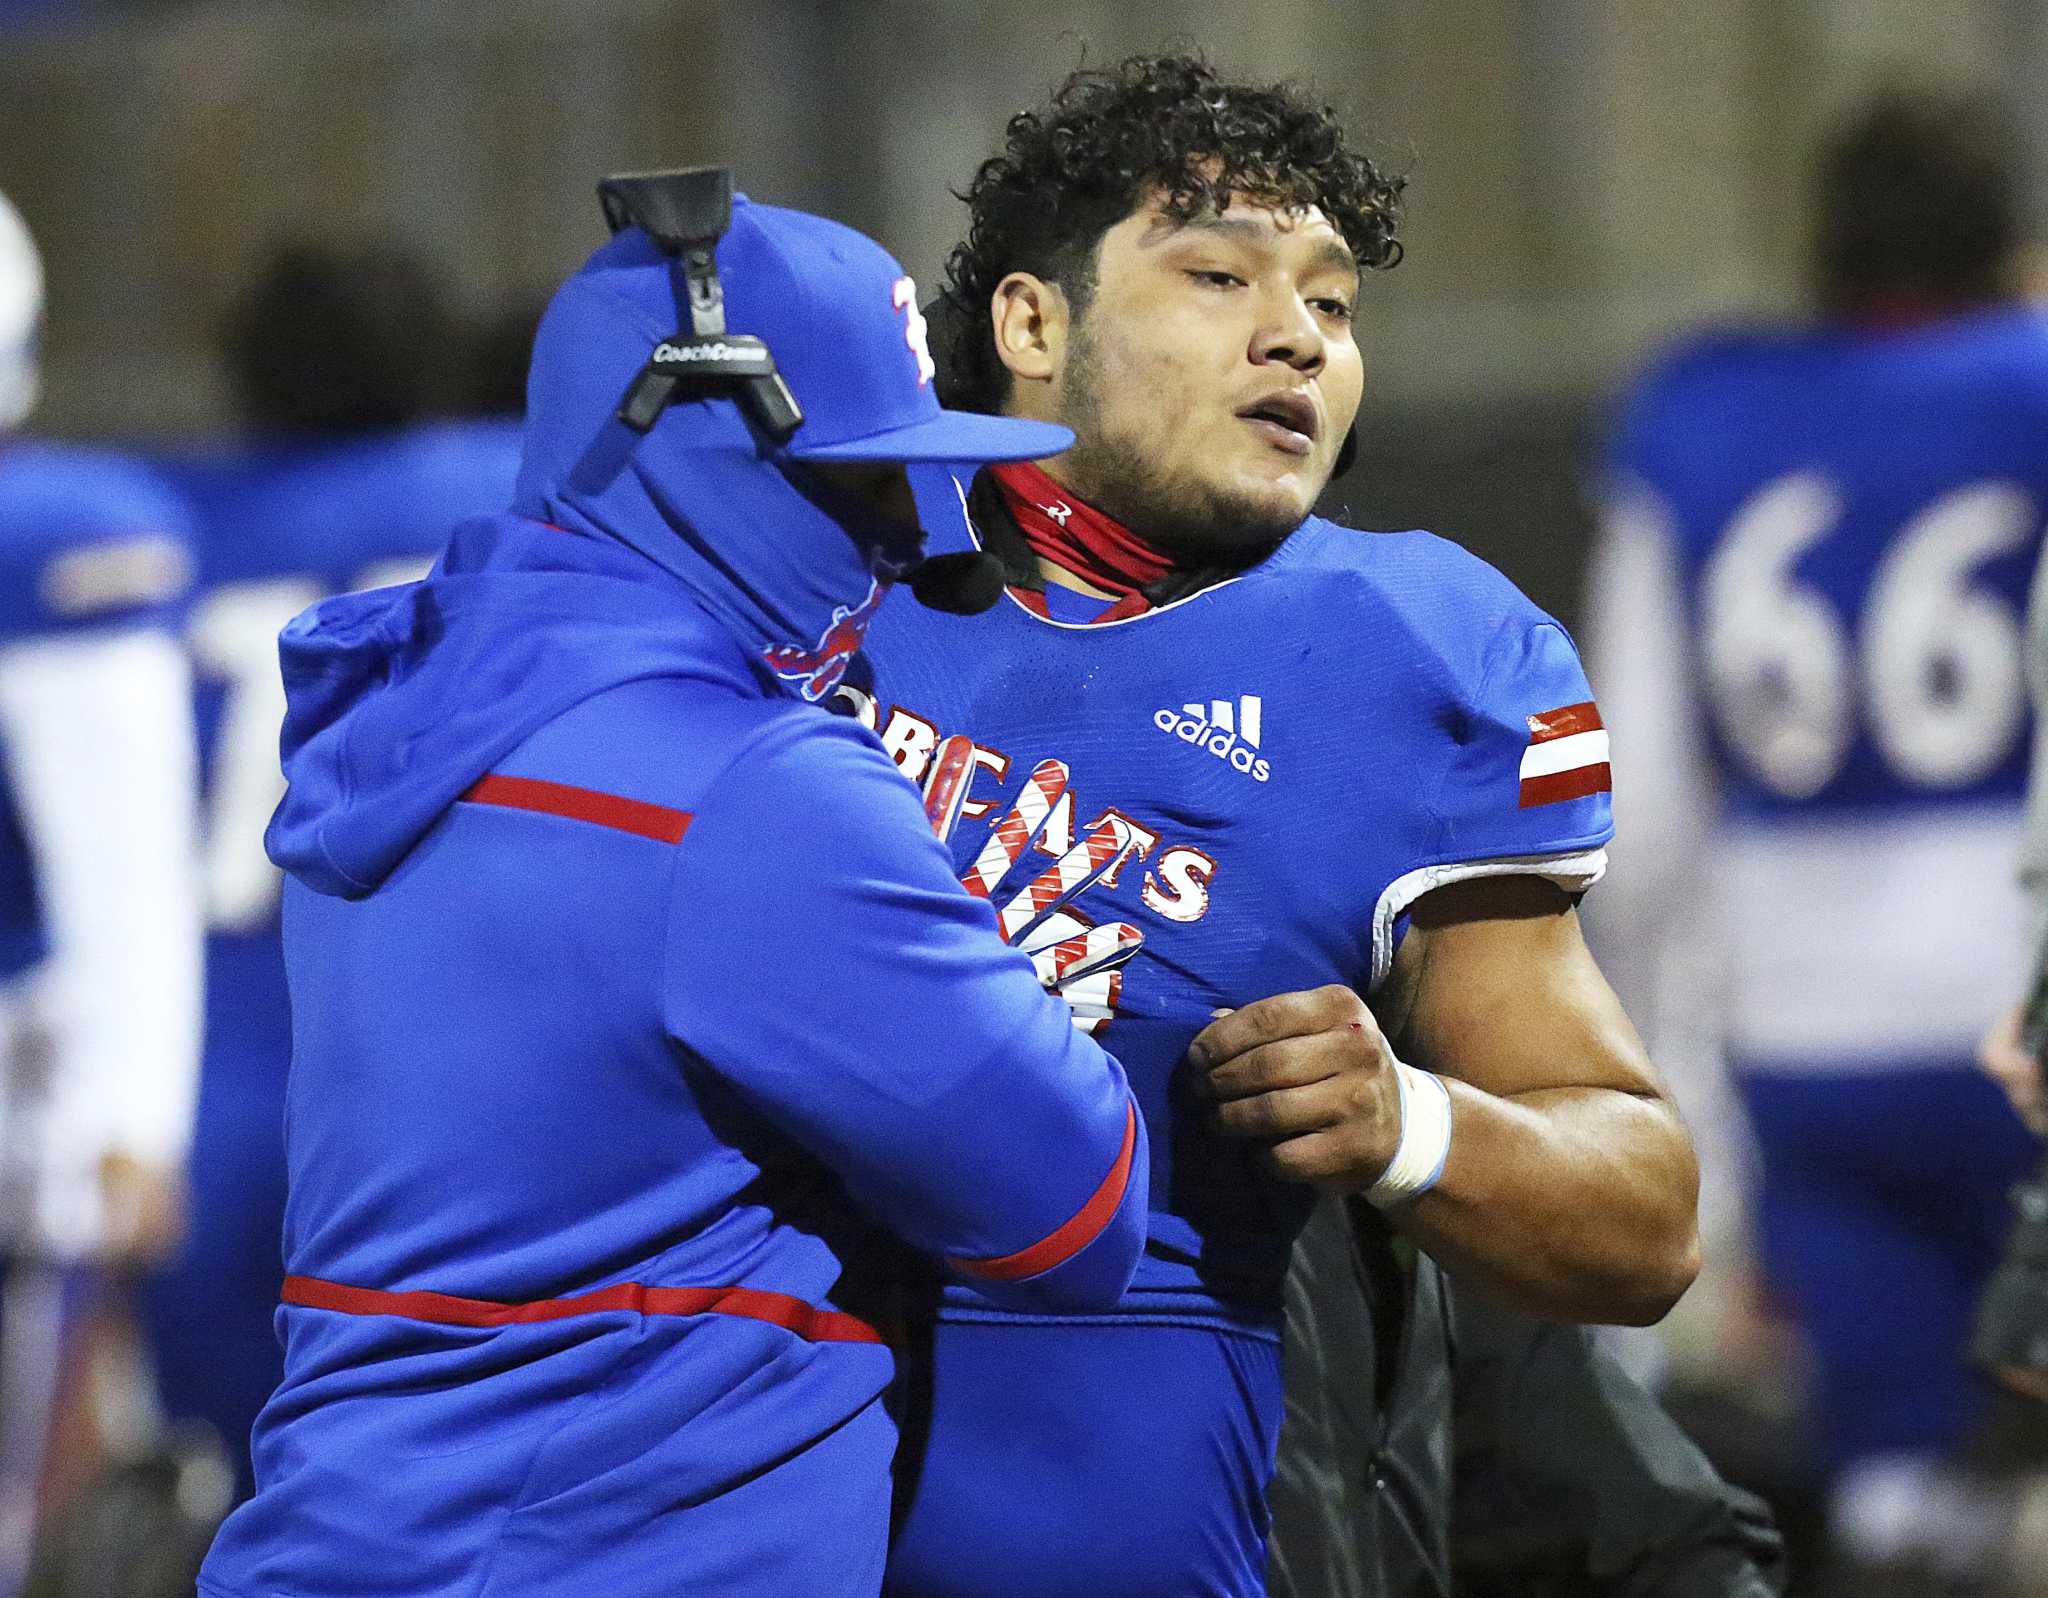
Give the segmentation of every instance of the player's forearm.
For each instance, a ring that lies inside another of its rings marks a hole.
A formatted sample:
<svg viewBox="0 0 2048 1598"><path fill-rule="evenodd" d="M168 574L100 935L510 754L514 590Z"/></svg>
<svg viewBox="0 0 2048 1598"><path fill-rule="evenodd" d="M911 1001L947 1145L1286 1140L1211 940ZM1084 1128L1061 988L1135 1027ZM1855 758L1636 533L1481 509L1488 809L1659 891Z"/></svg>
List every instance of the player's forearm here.
<svg viewBox="0 0 2048 1598"><path fill-rule="evenodd" d="M1658 1096L1596 1087L1552 1088L1502 1098L1448 1078L1454 1131L1442 1176L1434 1188L1395 1214L1396 1223L1454 1273L1481 1277L1523 1311L1582 1321L1646 1324L1664 1315L1695 1277L1699 1264L1695 1211L1699 1175L1689 1139L1671 1104Z"/></svg>

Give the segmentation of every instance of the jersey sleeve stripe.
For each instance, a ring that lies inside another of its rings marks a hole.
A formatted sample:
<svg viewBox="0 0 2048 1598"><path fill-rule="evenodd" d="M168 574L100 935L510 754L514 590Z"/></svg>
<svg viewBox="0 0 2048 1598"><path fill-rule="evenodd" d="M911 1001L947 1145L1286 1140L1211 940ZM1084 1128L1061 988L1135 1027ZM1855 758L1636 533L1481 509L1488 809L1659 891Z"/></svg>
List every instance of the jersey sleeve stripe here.
<svg viewBox="0 0 2048 1598"><path fill-rule="evenodd" d="M691 821L691 813L651 803L550 781L490 774L480 779L460 797L463 801L563 816L671 844L680 843Z"/></svg>
<svg viewBox="0 0 2048 1598"><path fill-rule="evenodd" d="M1611 791L1611 766L1602 762L1542 776L1525 778L1520 783L1519 808L1528 809Z"/></svg>
<svg viewBox="0 0 2048 1598"><path fill-rule="evenodd" d="M521 1302L482 1300L426 1291L388 1291L362 1288L294 1274L285 1278L281 1298L288 1305L360 1316L391 1316L441 1325L481 1328L536 1324L608 1312L656 1316L727 1315L770 1323L812 1342L884 1343L883 1333L865 1320L844 1312L817 1308L792 1295L740 1287L663 1287L627 1282L568 1297Z"/></svg>
<svg viewBox="0 0 2048 1598"><path fill-rule="evenodd" d="M1533 742L1524 752L1520 762L1520 776L1526 779L1545 776L1607 762L1610 754L1609 735L1603 730L1592 730L1542 742Z"/></svg>
<svg viewBox="0 0 2048 1598"><path fill-rule="evenodd" d="M1532 745L1601 729L1603 725L1596 703L1589 700L1527 716Z"/></svg>
<svg viewBox="0 0 2048 1598"><path fill-rule="evenodd" d="M971 1259L949 1257L947 1263L962 1274L991 1280L1016 1281L1043 1274L1078 1254L1105 1229L1123 1202L1127 1190L1135 1148L1136 1124L1135 1105L1127 1103L1126 1123L1120 1152L1098 1189L1071 1218L1051 1234L1023 1250L999 1258Z"/></svg>

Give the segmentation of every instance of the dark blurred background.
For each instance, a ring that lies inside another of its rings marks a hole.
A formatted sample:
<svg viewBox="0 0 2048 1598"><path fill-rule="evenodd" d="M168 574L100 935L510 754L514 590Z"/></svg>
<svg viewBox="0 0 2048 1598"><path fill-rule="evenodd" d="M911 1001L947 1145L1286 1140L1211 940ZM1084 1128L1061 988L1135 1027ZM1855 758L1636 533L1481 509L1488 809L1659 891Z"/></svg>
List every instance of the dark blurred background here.
<svg viewBox="0 0 2048 1598"><path fill-rule="evenodd" d="M0 189L22 209L47 258L49 301L41 433L162 448L224 437L234 424L216 353L228 308L278 238L393 239L445 274L488 362L451 339L441 379L447 409L501 409L478 394L516 388L522 335L548 291L603 237L593 184L608 171L724 161L756 197L830 213L879 237L930 291L965 216L954 198L1008 118L1076 66L1162 48L1202 47L1229 73L1308 81L1410 181L1404 264L1367 282L1359 324L1369 375L1360 460L1327 507L1356 526L1434 528L1490 559L1567 623L1577 618L1600 441L1615 393L1662 342L1707 323L1793 317L1803 310L1806 176L1816 136L1854 99L1891 76L1966 86L2005 104L2031 146L2030 206L2037 236L2048 191L2048 2L2022 0L1151 0L360 0L0 0ZM1781 1345L1710 1349L1725 1322L1696 1307L1640 1363L1744 1372L1742 1426L1725 1425L1724 1462L1759 1486L1798 1455L1797 1370ZM1773 1495L1796 1515L1798 1482ZM2048 1499L2033 1534L2048 1545Z"/></svg>
<svg viewBox="0 0 2048 1598"><path fill-rule="evenodd" d="M1103 0L303 0L233 3L0 0L0 188L21 206L47 254L51 281L45 431L155 441L204 436L226 420L210 339L231 293L272 236L396 234L451 272L473 317L533 300L600 238L592 181L608 170L723 159L758 196L832 213L883 238L927 287L962 218L951 197L1014 110L1078 63L1166 45L1200 44L1230 70L1310 80L1412 176L1408 259L1371 286L1363 328L1372 374L1361 466L1333 496L1367 526L1432 525L1492 557L1548 607L1572 617L1586 526L1578 491L1610 391L1660 338L1704 319L1788 312L1801 300L1801 171L1814 132L1854 93L1899 67L2004 93L2037 145L2048 135L2048 10L2029 0L1520 0L1157 0L1143 7Z"/></svg>

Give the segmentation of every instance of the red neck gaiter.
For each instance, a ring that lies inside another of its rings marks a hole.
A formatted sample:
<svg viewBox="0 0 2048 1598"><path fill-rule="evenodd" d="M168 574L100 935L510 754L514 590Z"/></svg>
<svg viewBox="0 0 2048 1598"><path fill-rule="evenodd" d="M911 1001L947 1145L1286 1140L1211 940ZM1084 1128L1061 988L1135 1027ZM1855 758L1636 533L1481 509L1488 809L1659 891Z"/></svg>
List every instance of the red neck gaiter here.
<svg viewBox="0 0 2048 1598"><path fill-rule="evenodd" d="M1079 500L1033 463L1017 462L989 467L1007 505L1033 552L1103 592L1123 598L1134 594L1174 569L1174 560L1108 516Z"/></svg>

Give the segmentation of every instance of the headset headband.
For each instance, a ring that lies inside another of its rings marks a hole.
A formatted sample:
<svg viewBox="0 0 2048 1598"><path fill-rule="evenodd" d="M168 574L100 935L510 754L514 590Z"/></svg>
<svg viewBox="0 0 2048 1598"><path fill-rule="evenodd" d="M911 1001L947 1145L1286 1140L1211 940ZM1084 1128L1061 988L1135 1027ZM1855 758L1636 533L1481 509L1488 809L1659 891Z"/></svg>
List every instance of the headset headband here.
<svg viewBox="0 0 2048 1598"><path fill-rule="evenodd" d="M748 418L778 446L786 443L803 421L803 412L778 371L772 351L756 336L726 333L722 289L717 274L715 247L732 221L732 176L729 168L705 167L607 177L597 187L606 222L614 235L632 225L643 229L663 254L680 262L683 278L680 331L658 343L616 412L620 420L640 434L650 430L667 404L687 399L735 397Z"/></svg>

